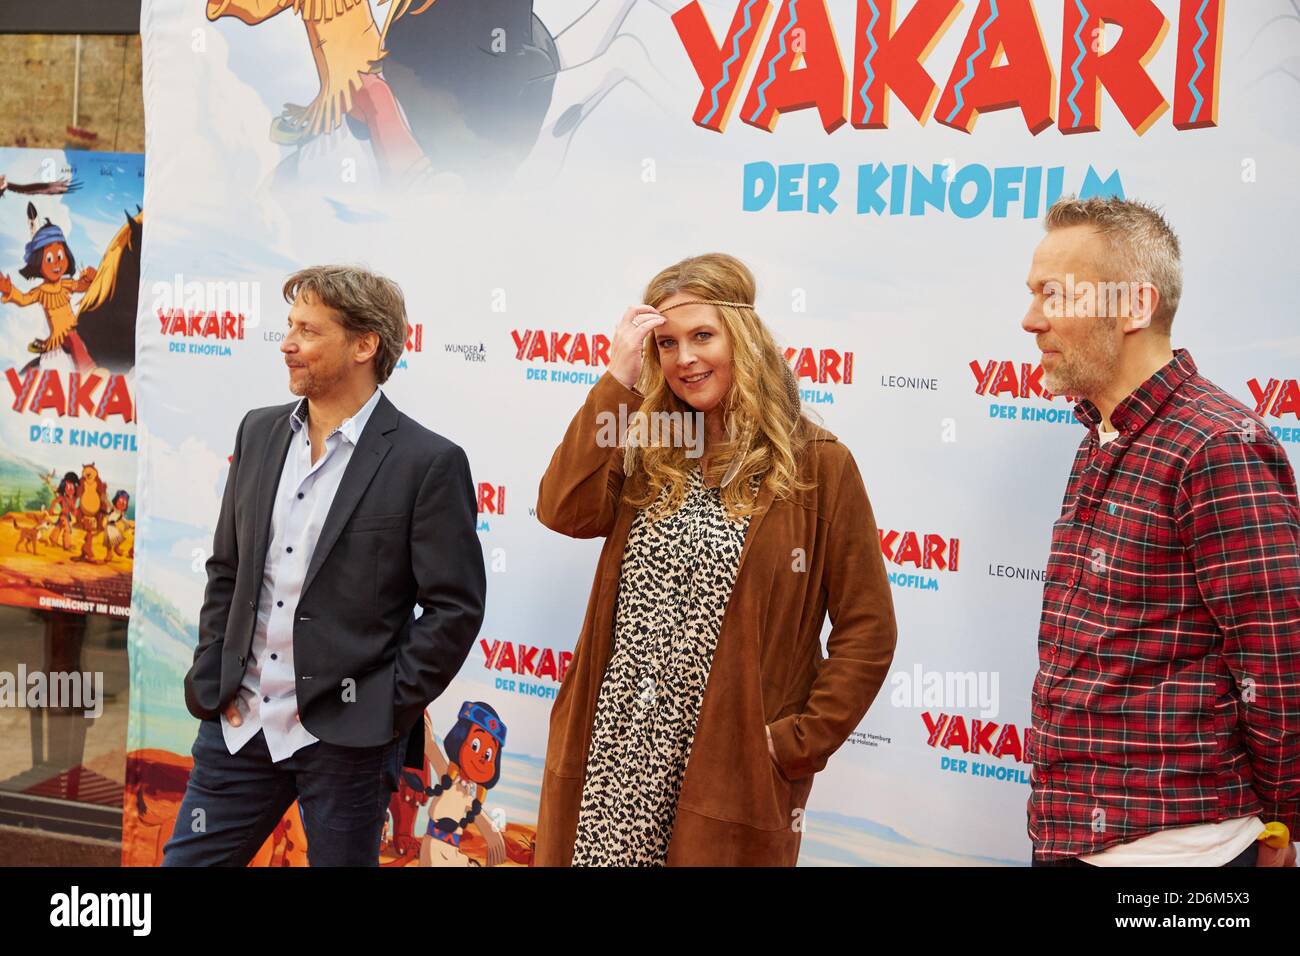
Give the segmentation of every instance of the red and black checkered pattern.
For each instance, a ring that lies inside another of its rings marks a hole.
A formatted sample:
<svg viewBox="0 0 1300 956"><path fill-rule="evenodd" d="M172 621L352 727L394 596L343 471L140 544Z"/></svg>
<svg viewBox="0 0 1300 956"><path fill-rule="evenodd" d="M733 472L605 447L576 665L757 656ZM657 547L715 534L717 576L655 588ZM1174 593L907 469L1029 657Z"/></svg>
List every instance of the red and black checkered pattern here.
<svg viewBox="0 0 1300 956"><path fill-rule="evenodd" d="M1300 516L1295 479L1283 448L1254 413L1198 373L1190 354L1178 349L1173 360L1113 410L1111 424L1121 435L1103 447L1096 437L1100 414L1091 401L1080 402L1075 413L1090 428L1077 453L1052 539L1039 638L1040 667L1033 690L1032 785L1027 815L1036 858L1049 860L1091 853L1156 831L1252 815L1283 821L1300 834Z"/></svg>

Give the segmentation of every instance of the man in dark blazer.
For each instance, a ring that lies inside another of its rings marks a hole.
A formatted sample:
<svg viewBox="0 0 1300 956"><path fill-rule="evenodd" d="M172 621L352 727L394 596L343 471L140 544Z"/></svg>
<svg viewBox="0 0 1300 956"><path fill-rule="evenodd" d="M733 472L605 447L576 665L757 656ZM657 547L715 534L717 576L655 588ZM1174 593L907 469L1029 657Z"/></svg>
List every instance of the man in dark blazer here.
<svg viewBox="0 0 1300 956"><path fill-rule="evenodd" d="M291 275L283 291L292 306L282 347L295 403L250 411L239 426L214 540L194 662L184 681L187 708L202 723L193 749L195 763L162 865L246 865L291 805L298 800L312 865L377 865L380 834L402 764L419 767L423 760L423 712L457 674L477 635L484 611L485 579L469 465L462 449L400 413L380 390L402 355L408 327L401 290L390 280L350 266L321 266Z"/></svg>

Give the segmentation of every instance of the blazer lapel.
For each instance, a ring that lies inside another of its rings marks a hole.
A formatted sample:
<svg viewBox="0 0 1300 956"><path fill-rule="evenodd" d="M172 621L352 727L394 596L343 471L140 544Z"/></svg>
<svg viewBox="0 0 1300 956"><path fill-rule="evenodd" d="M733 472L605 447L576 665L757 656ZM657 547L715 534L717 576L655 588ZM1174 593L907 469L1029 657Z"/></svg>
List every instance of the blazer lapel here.
<svg viewBox="0 0 1300 956"><path fill-rule="evenodd" d="M296 405L291 405L288 413L278 418L273 425L271 433L264 450L258 477L255 506L256 526L255 546L253 553L261 564L254 579L260 583L263 574L276 494L293 433L288 420Z"/></svg>
<svg viewBox="0 0 1300 956"><path fill-rule="evenodd" d="M343 527L355 509L392 445L385 435L397 428L398 412L386 396L382 394L349 460L328 512L303 582L301 593L306 594L317 572L336 542Z"/></svg>

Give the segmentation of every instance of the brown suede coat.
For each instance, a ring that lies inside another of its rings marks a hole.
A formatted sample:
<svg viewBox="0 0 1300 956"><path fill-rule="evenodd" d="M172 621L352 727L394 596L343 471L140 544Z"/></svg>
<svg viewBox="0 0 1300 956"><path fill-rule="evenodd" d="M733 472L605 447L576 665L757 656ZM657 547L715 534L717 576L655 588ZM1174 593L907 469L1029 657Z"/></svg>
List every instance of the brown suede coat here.
<svg viewBox="0 0 1300 956"><path fill-rule="evenodd" d="M798 854L803 815L814 776L858 725L883 683L895 649L896 629L891 596L873 515L860 474L849 451L825 430L807 422L812 435L800 458L803 477L816 482L814 488L777 501L764 487L746 535L737 576L720 631L677 808L668 857L669 865L795 865ZM591 389L541 480L536 514L545 526L572 537L606 537L575 654L552 708L536 840L535 865L570 865L597 699L610 654L622 556L636 509L624 502L623 449L598 446L599 413L638 408L642 397L606 373ZM819 636L828 610L833 624L824 658ZM777 762L769 756L764 725L770 726Z"/></svg>

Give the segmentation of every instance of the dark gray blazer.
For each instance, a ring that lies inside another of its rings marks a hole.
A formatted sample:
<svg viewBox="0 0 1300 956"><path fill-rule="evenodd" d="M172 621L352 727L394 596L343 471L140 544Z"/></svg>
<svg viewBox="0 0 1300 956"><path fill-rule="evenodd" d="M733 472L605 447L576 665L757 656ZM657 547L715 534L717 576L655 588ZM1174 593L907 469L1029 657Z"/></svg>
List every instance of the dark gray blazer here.
<svg viewBox="0 0 1300 956"><path fill-rule="evenodd" d="M318 739L344 746L374 746L408 735L405 765L423 765L423 708L442 693L466 659L479 630L484 612L485 570L476 528L477 508L467 457L461 448L410 419L382 394L348 463L318 539L295 614L294 645L298 709L303 726ZM217 718L238 692L255 628L275 496L292 435L289 418L297 402L249 411L239 426L207 570L208 579L193 664L185 679L186 706L197 719ZM353 680L353 692L344 695L344 680ZM417 603L424 611L417 620L412 612Z"/></svg>

